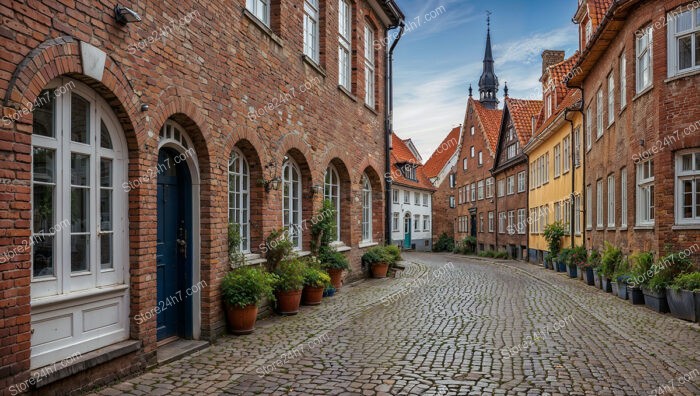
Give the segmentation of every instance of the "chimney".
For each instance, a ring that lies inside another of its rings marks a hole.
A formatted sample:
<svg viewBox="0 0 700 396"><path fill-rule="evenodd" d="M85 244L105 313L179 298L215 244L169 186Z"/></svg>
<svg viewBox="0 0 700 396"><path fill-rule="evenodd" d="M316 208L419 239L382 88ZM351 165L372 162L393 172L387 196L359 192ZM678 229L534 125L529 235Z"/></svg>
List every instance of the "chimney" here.
<svg viewBox="0 0 700 396"><path fill-rule="evenodd" d="M542 53L542 74L543 76L547 68L551 66L561 62L565 60L565 51L553 50L544 50Z"/></svg>

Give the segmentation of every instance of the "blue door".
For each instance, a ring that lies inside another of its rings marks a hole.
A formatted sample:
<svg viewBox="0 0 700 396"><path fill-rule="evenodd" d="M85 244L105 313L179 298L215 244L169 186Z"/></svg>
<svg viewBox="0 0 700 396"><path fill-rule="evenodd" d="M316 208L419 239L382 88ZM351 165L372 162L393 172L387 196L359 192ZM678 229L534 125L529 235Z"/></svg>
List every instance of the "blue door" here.
<svg viewBox="0 0 700 396"><path fill-rule="evenodd" d="M187 166L183 163L175 163L178 153L168 148L164 148L159 151L157 191L157 249L156 253L157 279L157 339L161 340L173 337L188 337L191 332L191 302L185 292L191 280L191 180Z"/></svg>
<svg viewBox="0 0 700 396"><path fill-rule="evenodd" d="M410 214L404 218L404 249L410 249L411 247L411 239L412 241L411 232L411 227L412 227Z"/></svg>

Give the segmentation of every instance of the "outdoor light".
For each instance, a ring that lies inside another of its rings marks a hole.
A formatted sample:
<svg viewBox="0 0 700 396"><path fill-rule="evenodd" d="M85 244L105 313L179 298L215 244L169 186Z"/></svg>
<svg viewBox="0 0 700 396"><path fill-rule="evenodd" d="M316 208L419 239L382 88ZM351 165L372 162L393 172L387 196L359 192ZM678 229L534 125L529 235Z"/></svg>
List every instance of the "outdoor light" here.
<svg viewBox="0 0 700 396"><path fill-rule="evenodd" d="M263 167L268 171L271 177L268 179L266 179L265 176L258 180L259 184L264 186L266 194L273 190L278 191L280 187L282 181L279 176L273 176L275 172L275 166L274 162L271 162Z"/></svg>
<svg viewBox="0 0 700 396"><path fill-rule="evenodd" d="M125 25L129 23L138 22L142 20L140 16L134 11L126 7L121 6L116 4L114 11L115 11L115 18L118 23Z"/></svg>
<svg viewBox="0 0 700 396"><path fill-rule="evenodd" d="M269 181L269 182L266 186L266 190L268 193L270 189L277 191L280 189L281 181L282 180L278 177L276 177Z"/></svg>
<svg viewBox="0 0 700 396"><path fill-rule="evenodd" d="M319 185L314 185L312 186L311 187L311 194L314 195L314 194L323 192L324 188L323 186Z"/></svg>

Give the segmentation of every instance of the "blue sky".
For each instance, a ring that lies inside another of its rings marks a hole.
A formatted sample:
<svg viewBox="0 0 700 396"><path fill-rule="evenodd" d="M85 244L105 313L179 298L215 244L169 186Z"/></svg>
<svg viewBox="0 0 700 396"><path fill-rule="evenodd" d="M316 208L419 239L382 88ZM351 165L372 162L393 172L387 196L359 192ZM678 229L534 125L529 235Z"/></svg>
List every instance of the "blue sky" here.
<svg viewBox="0 0 700 396"><path fill-rule="evenodd" d="M491 12L491 35L495 61L495 69L500 81L499 96L502 103L504 81L508 83L510 97L527 99L540 99L541 52L545 49L565 50L567 58L577 49L578 35L576 26L571 22L578 0L397 0L405 15L407 24L413 22L412 29L405 34L396 49L394 57L394 130L403 139L412 138L425 162L450 129L463 122L470 81L478 96L478 80L481 74L486 36L486 10ZM432 17L424 17L432 12Z"/></svg>

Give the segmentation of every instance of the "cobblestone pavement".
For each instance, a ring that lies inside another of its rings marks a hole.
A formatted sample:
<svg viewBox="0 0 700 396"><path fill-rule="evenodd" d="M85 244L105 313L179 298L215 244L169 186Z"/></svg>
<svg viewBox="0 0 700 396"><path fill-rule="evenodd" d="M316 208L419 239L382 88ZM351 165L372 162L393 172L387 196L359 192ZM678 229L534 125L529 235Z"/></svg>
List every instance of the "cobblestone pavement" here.
<svg viewBox="0 0 700 396"><path fill-rule="evenodd" d="M406 254L407 269L399 279L372 280L344 289L319 307L303 308L299 316L275 317L259 322L255 334L243 337L226 336L204 351L100 391L100 395L163 395L167 394L246 395L416 395L644 395L655 394L700 395L700 326L655 313L573 280L530 264L510 261L493 262L460 256L416 253Z"/></svg>

